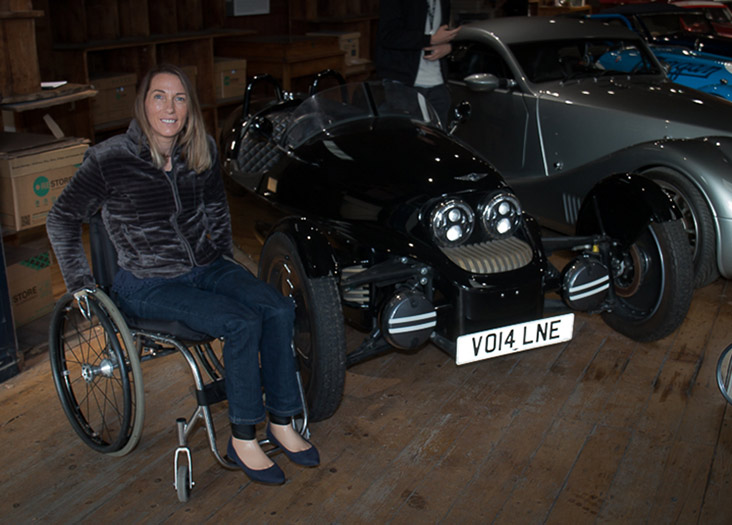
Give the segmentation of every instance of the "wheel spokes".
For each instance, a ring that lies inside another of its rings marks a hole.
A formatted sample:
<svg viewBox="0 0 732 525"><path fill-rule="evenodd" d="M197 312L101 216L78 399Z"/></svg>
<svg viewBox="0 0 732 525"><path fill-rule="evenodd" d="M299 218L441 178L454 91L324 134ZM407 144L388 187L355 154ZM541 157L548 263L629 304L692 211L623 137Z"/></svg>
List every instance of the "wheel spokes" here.
<svg viewBox="0 0 732 525"><path fill-rule="evenodd" d="M67 393L73 402L75 417L90 438L104 445L113 443L125 425L125 387L124 374L131 383L127 368L117 357L121 343L115 339L116 335L109 335L96 316L85 317L77 309L69 307L67 311L65 329L62 335L63 358L67 387ZM131 406L134 414L134 399Z"/></svg>
<svg viewBox="0 0 732 525"><path fill-rule="evenodd" d="M697 243L699 225L697 216L695 214L693 209L686 200L681 192L674 186L664 181L656 181L676 205L681 215L681 219L684 231L688 238L692 249L692 256L696 257L698 248Z"/></svg>

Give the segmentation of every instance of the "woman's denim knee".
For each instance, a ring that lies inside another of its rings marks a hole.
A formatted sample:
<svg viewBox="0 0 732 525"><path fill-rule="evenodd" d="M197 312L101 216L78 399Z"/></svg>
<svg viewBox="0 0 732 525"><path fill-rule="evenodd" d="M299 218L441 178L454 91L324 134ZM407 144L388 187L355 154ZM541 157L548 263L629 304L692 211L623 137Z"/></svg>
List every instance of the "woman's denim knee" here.
<svg viewBox="0 0 732 525"><path fill-rule="evenodd" d="M271 286L258 279L245 269L229 261L221 260L207 267L199 268L180 278L156 280L151 286L139 287L137 282L122 282L123 301L131 313L143 317L181 321L193 329L224 340L225 377L230 419L236 423L255 423L264 419L263 388L266 393L267 404L273 412L282 415L293 415L301 410L296 375L295 359L292 351L295 311L294 301L289 297L284 297Z"/></svg>

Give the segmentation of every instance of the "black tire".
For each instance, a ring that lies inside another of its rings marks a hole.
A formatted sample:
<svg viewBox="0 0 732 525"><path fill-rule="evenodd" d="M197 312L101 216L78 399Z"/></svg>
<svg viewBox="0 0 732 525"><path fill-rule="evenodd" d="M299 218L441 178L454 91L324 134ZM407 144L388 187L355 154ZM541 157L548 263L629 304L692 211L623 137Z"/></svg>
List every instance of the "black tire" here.
<svg viewBox="0 0 732 525"><path fill-rule="evenodd" d="M655 169L643 174L659 185L673 200L681 212L684 229L692 249L695 288L702 287L711 283L719 277L719 273L716 260L716 240L715 229L711 211L699 190L685 177L671 170Z"/></svg>
<svg viewBox="0 0 732 525"><path fill-rule="evenodd" d="M179 501L185 503L189 501L191 492L190 481L190 475L188 465L179 465L176 474L176 490Z"/></svg>
<svg viewBox="0 0 732 525"><path fill-rule="evenodd" d="M294 243L285 233L276 232L267 239L260 255L259 277L274 286L284 295L291 296L296 302L296 313L294 343L311 421L325 420L334 414L342 398L346 371L346 347L344 325L339 293L335 279L331 277L308 278Z"/></svg>
<svg viewBox="0 0 732 525"><path fill-rule="evenodd" d="M619 250L613 254L613 271L617 301L615 308L603 314L604 321L615 330L637 341L654 341L669 335L682 323L688 310L693 292L692 261L687 239L681 220L661 223L652 223L628 250Z"/></svg>
<svg viewBox="0 0 732 525"><path fill-rule="evenodd" d="M102 453L119 456L126 454L135 447L141 434L144 417L144 392L140 364L131 335L119 312L108 297L101 292L87 295L88 301L82 300L87 315L82 312L76 299L68 292L56 304L50 324L49 353L52 374L59 399L72 427L84 442L93 449Z"/></svg>

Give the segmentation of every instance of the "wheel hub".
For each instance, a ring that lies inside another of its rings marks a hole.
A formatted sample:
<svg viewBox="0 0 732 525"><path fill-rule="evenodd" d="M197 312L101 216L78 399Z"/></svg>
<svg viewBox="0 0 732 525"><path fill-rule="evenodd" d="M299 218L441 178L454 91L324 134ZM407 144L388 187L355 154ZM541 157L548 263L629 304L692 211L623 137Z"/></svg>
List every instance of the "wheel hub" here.
<svg viewBox="0 0 732 525"><path fill-rule="evenodd" d="M101 375L105 377L112 377L114 366L113 362L109 359L103 359L98 367L87 363L82 364L81 369L81 374L84 380L88 383L92 382L97 376Z"/></svg>
<svg viewBox="0 0 732 525"><path fill-rule="evenodd" d="M648 265L646 255L634 245L623 258L617 260L616 272L615 289L616 294L621 297L632 297L640 288Z"/></svg>

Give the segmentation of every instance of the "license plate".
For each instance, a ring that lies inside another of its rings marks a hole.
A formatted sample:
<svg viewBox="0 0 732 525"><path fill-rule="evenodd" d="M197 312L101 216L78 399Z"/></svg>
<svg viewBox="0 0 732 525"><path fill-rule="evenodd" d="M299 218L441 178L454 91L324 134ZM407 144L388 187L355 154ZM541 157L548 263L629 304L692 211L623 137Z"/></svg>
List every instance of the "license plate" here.
<svg viewBox="0 0 732 525"><path fill-rule="evenodd" d="M456 364L460 365L555 344L571 340L573 335L574 313L561 315L464 335L457 338Z"/></svg>

